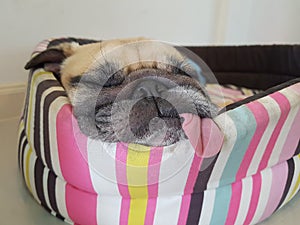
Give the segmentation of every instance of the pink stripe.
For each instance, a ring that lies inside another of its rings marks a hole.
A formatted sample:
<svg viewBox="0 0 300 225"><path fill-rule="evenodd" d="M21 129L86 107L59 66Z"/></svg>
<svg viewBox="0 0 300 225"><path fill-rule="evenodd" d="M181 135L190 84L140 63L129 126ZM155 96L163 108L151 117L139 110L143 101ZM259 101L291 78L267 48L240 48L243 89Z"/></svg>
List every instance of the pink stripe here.
<svg viewBox="0 0 300 225"><path fill-rule="evenodd" d="M198 157L195 153L194 156L193 160L189 173L187 181L184 192L184 194L191 194L193 191L194 186L202 163L203 159L202 157Z"/></svg>
<svg viewBox="0 0 300 225"><path fill-rule="evenodd" d="M71 105L68 104L63 106L57 115L56 122L57 143L58 147L59 158L61 170L64 178L67 182L76 187L85 191L95 193L92 183L90 175L89 166L87 162L87 137L82 134L79 129L77 123L76 119L73 117Z"/></svg>
<svg viewBox="0 0 300 225"><path fill-rule="evenodd" d="M181 204L180 213L177 225L186 225L188 215L189 211L190 204L191 198L191 194L186 194L182 196L182 200Z"/></svg>
<svg viewBox="0 0 300 225"><path fill-rule="evenodd" d="M202 157L198 157L195 153L194 156L186 184L184 191L184 195L183 195L181 204L180 213L178 221L178 225L182 225L186 224L186 222L188 215L191 197L191 194L193 191L194 186L200 169L203 159Z"/></svg>
<svg viewBox="0 0 300 225"><path fill-rule="evenodd" d="M130 197L128 188L127 187L127 170L126 166L128 150L128 146L126 143L118 142L116 148L116 176L119 187L120 194L124 197ZM125 186L125 190L124 188Z"/></svg>
<svg viewBox="0 0 300 225"><path fill-rule="evenodd" d="M76 223L81 224L97 225L97 195L93 193L89 193L78 189L68 184L66 186L66 205L68 213L69 216L72 221L76 221Z"/></svg>
<svg viewBox="0 0 300 225"><path fill-rule="evenodd" d="M144 225L153 225L155 212L156 210L157 198L148 198L147 205L146 214L145 218Z"/></svg>
<svg viewBox="0 0 300 225"><path fill-rule="evenodd" d="M284 95L279 92L277 92L275 93L270 95L278 104L280 108L281 114L278 122L272 134L265 151L259 166L258 171L260 171L267 167L268 163L268 161L274 148L275 144L277 140L281 130L288 115L290 110L290 104L288 100Z"/></svg>
<svg viewBox="0 0 300 225"><path fill-rule="evenodd" d="M272 168L272 182L271 187L270 194L267 205L263 214L259 221L261 221L268 217L274 212L277 207L279 203L285 188L286 183L288 174L288 167L287 162L284 162Z"/></svg>
<svg viewBox="0 0 300 225"><path fill-rule="evenodd" d="M261 184L262 182L261 173L260 173L253 175L253 187L251 199L247 215L244 223L245 225L250 224L256 211L258 205L260 193L261 193Z"/></svg>
<svg viewBox="0 0 300 225"><path fill-rule="evenodd" d="M120 216L120 220L119 224L122 225L128 225L128 221L130 206L130 198L124 198L123 196L121 204ZM116 216L118 216L117 214Z"/></svg>
<svg viewBox="0 0 300 225"><path fill-rule="evenodd" d="M240 204L242 193L242 182L240 181L238 181L232 184L232 193L234 193L231 197L230 203L229 210L226 220L226 225L231 225L235 223L237 216Z"/></svg>
<svg viewBox="0 0 300 225"><path fill-rule="evenodd" d="M127 225L128 223L128 219L130 207L130 195L127 184L127 171L126 166L128 150L128 145L124 143L117 143L116 152L116 176L118 184L118 188L120 193L122 197L121 207L120 218L120 225Z"/></svg>
<svg viewBox="0 0 300 225"><path fill-rule="evenodd" d="M279 162L282 162L286 160L291 158L293 156L298 145L300 132L300 110L298 110L297 114L293 122L291 127L284 145L282 151L280 155Z"/></svg>
<svg viewBox="0 0 300 225"><path fill-rule="evenodd" d="M248 104L246 105L253 114L255 118L257 126L253 137L249 145L242 162L236 175L236 180L239 180L245 177L246 177L248 169L250 165L257 148L258 145L269 123L269 118L268 113L264 106L260 102L256 101L255 101Z"/></svg>
<svg viewBox="0 0 300 225"><path fill-rule="evenodd" d="M159 177L160 169L160 165L162 157L163 151L163 147L158 147L156 148L151 148L150 156L148 166L149 164L148 171L148 198L146 214L145 219L145 225L152 225L154 221L154 217L156 208L158 192Z"/></svg>

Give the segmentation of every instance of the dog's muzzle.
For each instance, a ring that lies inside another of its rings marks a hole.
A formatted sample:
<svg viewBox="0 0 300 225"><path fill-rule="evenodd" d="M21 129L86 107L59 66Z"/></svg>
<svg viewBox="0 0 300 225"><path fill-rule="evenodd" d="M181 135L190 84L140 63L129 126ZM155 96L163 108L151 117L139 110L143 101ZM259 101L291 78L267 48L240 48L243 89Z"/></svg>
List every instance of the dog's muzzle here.
<svg viewBox="0 0 300 225"><path fill-rule="evenodd" d="M100 92L98 101L95 112L95 123L98 133L96 137L108 142L115 142L119 141L156 146L163 146L175 143L181 139L186 138L182 128L183 119L179 117L181 113L190 113L198 115L202 117L210 117L212 106L207 99L198 88L191 85L187 85L179 78L172 74L172 80L169 76L163 76L161 71L150 69L148 70L138 71L132 72L124 82L121 89L117 87L118 91L116 94L116 88L111 88L108 92L104 89ZM101 97L110 95L110 102L105 102Z"/></svg>

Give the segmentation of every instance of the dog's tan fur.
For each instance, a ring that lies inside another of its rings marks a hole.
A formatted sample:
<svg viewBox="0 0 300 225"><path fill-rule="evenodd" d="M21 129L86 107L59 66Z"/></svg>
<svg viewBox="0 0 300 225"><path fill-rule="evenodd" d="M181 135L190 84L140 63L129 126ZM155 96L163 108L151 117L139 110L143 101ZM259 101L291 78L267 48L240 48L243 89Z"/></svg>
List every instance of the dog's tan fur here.
<svg viewBox="0 0 300 225"><path fill-rule="evenodd" d="M89 70L93 69L95 63L98 65L105 60L110 60L114 55L114 51L118 51L118 58L122 60L122 69L125 75L128 75L130 72L145 68L153 68L157 69L168 70L166 66L167 60L164 56L171 55L179 60L183 60L183 58L175 49L170 46L161 44L157 42L153 42L148 39L142 38L132 38L130 39L120 39L100 42L81 46L69 43L60 45L55 48L62 49L68 58L63 62L61 70L61 80L64 87L68 90L70 87L70 82L71 78L77 76L85 74ZM147 48L139 48L141 42L147 45ZM161 47L154 52L153 49L158 47ZM138 46L134 44L138 42Z"/></svg>

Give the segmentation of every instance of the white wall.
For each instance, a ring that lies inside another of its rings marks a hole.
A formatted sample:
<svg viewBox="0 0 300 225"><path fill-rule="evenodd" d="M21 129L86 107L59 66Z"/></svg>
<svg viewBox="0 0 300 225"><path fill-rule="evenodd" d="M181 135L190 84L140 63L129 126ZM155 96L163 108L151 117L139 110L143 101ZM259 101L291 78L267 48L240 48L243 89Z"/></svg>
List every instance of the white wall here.
<svg viewBox="0 0 300 225"><path fill-rule="evenodd" d="M104 39L137 36L143 36L183 44L228 44L300 42L300 31L299 27L300 17L300 0L294 0L170 0L91 0L87 1L65 0L0 0L0 25L2 29L0 33L0 84L4 84L25 82L27 78L27 72L23 68L34 46L41 40L51 37L71 36Z"/></svg>
<svg viewBox="0 0 300 225"><path fill-rule="evenodd" d="M228 44L233 43L243 43L254 44L258 43L262 44L281 43L300 43L300 0L229 0L230 3L227 8L227 15L225 18L227 21L225 31L221 41Z"/></svg>

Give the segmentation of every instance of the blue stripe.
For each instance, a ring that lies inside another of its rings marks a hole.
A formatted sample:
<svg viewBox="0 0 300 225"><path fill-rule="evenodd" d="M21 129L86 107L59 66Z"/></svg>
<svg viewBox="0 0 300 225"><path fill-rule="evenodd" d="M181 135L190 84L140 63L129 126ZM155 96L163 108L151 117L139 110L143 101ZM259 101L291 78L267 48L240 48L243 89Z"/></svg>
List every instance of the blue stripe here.
<svg viewBox="0 0 300 225"><path fill-rule="evenodd" d="M213 212L211 218L210 225L220 225L225 224L229 208L231 196L232 194L231 185L227 185L227 186L217 188L216 190L216 194L215 199Z"/></svg>
<svg viewBox="0 0 300 225"><path fill-rule="evenodd" d="M231 152L223 172L219 185L221 186L229 184L235 181L236 174L240 166L246 152L255 132L257 124L255 118L250 110L246 106L242 106L233 110L232 110L227 113L234 123L236 128L237 134L237 140L233 147L232 152Z"/></svg>

